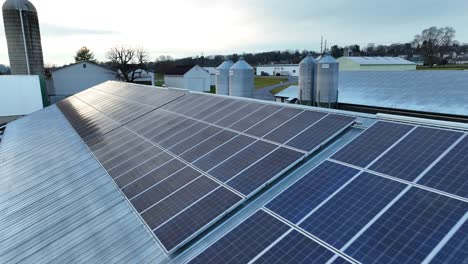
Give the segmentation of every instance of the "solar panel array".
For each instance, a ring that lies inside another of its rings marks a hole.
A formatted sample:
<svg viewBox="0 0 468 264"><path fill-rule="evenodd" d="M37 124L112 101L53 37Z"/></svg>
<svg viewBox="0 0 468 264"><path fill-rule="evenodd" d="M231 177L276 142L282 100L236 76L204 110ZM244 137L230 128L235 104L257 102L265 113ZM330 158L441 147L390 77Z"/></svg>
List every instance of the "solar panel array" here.
<svg viewBox="0 0 468 264"><path fill-rule="evenodd" d="M195 257L190 263L349 263L468 263L468 161L468 138L466 133L434 128L388 122L377 122L336 153L284 190L251 216Z"/></svg>
<svg viewBox="0 0 468 264"><path fill-rule="evenodd" d="M145 222L167 253L172 253L301 161L309 154L322 146L353 124L354 118L345 116L297 109L236 99L110 82L87 90L60 102L58 106Z"/></svg>

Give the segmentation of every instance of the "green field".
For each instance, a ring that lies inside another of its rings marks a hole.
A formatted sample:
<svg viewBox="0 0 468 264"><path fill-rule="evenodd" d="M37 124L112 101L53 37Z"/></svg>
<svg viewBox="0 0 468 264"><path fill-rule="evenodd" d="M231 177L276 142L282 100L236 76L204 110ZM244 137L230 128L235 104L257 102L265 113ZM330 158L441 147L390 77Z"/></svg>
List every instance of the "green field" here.
<svg viewBox="0 0 468 264"><path fill-rule="evenodd" d="M272 93L274 95L284 90L292 85L298 85L297 81L296 83L291 84L282 86L271 90L270 93Z"/></svg>
<svg viewBox="0 0 468 264"><path fill-rule="evenodd" d="M431 66L417 66L417 70L468 70L468 64L462 64L458 65L442 65L430 67Z"/></svg>
<svg viewBox="0 0 468 264"><path fill-rule="evenodd" d="M288 81L288 79L286 78L268 77L255 76L254 83L255 89L259 89L274 85L280 84L283 82Z"/></svg>

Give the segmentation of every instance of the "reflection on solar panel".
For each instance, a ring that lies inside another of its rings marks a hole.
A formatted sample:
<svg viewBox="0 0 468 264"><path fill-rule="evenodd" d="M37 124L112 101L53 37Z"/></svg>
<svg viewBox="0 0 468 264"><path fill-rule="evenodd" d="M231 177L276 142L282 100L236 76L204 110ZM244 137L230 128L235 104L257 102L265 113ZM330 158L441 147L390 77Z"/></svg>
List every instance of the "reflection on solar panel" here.
<svg viewBox="0 0 468 264"><path fill-rule="evenodd" d="M464 263L468 261L468 202L465 191L468 181L466 174L468 165L465 161L468 144L466 133L424 127L383 122L378 122L336 153L280 193L257 212L269 215L292 228L287 232L270 244L254 257L243 252L242 243L235 239L251 228L260 228L262 224L246 220L201 253L194 261L205 261L211 257L220 260L216 254L221 251L223 256L235 256L240 260L268 263L288 263L307 262L308 258L324 263L345 263L349 261L359 263ZM374 174L369 167L380 172ZM369 149L370 153L360 153ZM274 234L274 229L266 233Z"/></svg>
<svg viewBox="0 0 468 264"><path fill-rule="evenodd" d="M59 107L75 129L85 141L120 189L152 231L166 252L171 253L205 230L240 204L279 177L303 159L310 150L307 144L296 144L293 149L283 143L296 136L318 146L331 139L337 133L350 126L354 119L341 116L287 108L266 104L199 94L187 94L183 92L128 84L116 84L114 88L111 82L87 90L59 103ZM314 129L314 123L320 120L335 120L327 126L321 126ZM260 137L270 134L278 136L267 141ZM321 134L307 132L321 130Z"/></svg>
<svg viewBox="0 0 468 264"><path fill-rule="evenodd" d="M243 263L247 263L259 254L276 240L280 238L284 233L288 231L289 227L277 219L262 211L258 211L206 250L189 263Z"/></svg>

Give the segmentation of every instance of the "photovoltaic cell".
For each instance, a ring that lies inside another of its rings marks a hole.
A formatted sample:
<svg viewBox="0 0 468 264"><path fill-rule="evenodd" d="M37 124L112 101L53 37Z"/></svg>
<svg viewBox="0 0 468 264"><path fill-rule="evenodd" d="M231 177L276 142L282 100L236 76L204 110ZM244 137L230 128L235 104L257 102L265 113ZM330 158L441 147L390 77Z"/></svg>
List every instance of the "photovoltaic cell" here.
<svg viewBox="0 0 468 264"><path fill-rule="evenodd" d="M204 129L206 129L208 125L205 124L200 122L196 122L196 123L190 126L185 129L175 133L170 137L163 141L159 143L162 147L167 148L169 148L187 139L188 138Z"/></svg>
<svg viewBox="0 0 468 264"><path fill-rule="evenodd" d="M150 145L145 140L135 135L134 138L126 142L121 142L124 144L121 144L107 152L103 154L98 157L99 161L104 164L113 160L124 154L126 152L139 145ZM147 143L145 144L142 143Z"/></svg>
<svg viewBox="0 0 468 264"><path fill-rule="evenodd" d="M216 148L225 143L233 138L237 135L236 133L225 130L224 130L214 136L208 140L207 140L203 142L191 149L182 154L180 157L189 162L191 162L206 154Z"/></svg>
<svg viewBox="0 0 468 264"><path fill-rule="evenodd" d="M215 190L219 185L215 182L204 176L199 178L182 189L174 193L145 211L141 215L151 229L154 229L184 209L203 197L211 191Z"/></svg>
<svg viewBox="0 0 468 264"><path fill-rule="evenodd" d="M206 111L207 110L213 106L218 104L218 103L223 100L220 98L209 96L205 96L207 97L207 99L196 107L191 109L183 114L190 117L198 116L197 115L199 114Z"/></svg>
<svg viewBox="0 0 468 264"><path fill-rule="evenodd" d="M331 157L333 159L348 163L356 166L365 167L369 164L401 138L413 128L413 126L388 122L378 122L365 131L349 144Z"/></svg>
<svg viewBox="0 0 468 264"><path fill-rule="evenodd" d="M229 128L242 132L246 130L255 125L264 119L268 117L281 109L280 107L268 105L265 105L265 106L252 113L244 118L233 124L229 127Z"/></svg>
<svg viewBox="0 0 468 264"><path fill-rule="evenodd" d="M150 207L150 206L159 202L166 197L189 183L199 177L200 173L189 167L185 167L185 168L175 173L166 179L154 185L147 190L135 197L131 199L131 202L137 210L139 212L141 212Z"/></svg>
<svg viewBox="0 0 468 264"><path fill-rule="evenodd" d="M305 111L300 114L289 121L285 123L265 136L264 137L265 139L280 143L284 143L300 133L305 129L313 124L325 116L327 115L319 112Z"/></svg>
<svg viewBox="0 0 468 264"><path fill-rule="evenodd" d="M224 118L225 117L249 104L249 102L243 101L235 101L235 102L223 108L220 108L219 111L214 112L213 114L209 115L202 119L203 121L211 123L214 123Z"/></svg>
<svg viewBox="0 0 468 264"><path fill-rule="evenodd" d="M233 103L234 101L235 100L227 99L222 99L212 106L211 106L204 110L192 116L194 118L198 120L201 120L207 117L217 111Z"/></svg>
<svg viewBox="0 0 468 264"><path fill-rule="evenodd" d="M171 137L177 133L180 132L188 127L192 126L193 124L197 123L197 121L189 119L183 119L185 120L181 122L174 126L170 127L165 130L160 130L162 131L158 134L150 138L150 140L158 144L163 141Z"/></svg>
<svg viewBox="0 0 468 264"><path fill-rule="evenodd" d="M158 155L159 154L161 154L162 150L157 147L153 146L152 147L139 153L135 153L136 155L131 158L132 159L127 160L108 171L110 175L114 178L116 178L120 176L124 173L129 171L139 165L145 162L151 158Z"/></svg>
<svg viewBox="0 0 468 264"><path fill-rule="evenodd" d="M305 155L296 151L281 147L270 154L264 157L253 165L235 177L226 183L236 190L247 196L253 193L257 189L268 183L270 181L281 172L285 170Z"/></svg>
<svg viewBox="0 0 468 264"><path fill-rule="evenodd" d="M316 207L321 203L359 172L359 171L345 166L326 161L308 173L302 178L266 205L266 207L293 223L297 223Z"/></svg>
<svg viewBox="0 0 468 264"><path fill-rule="evenodd" d="M223 216L226 212L240 201L242 198L223 187L221 187L216 190L196 203L194 204L171 220L155 230L153 231L167 251L171 251L175 249L186 240L194 236L217 218Z"/></svg>
<svg viewBox="0 0 468 264"><path fill-rule="evenodd" d="M122 174L118 177L114 179L117 185L121 188L138 179L146 175L167 162L173 158L166 153L162 153L157 155L138 165L132 168L128 171Z"/></svg>
<svg viewBox="0 0 468 264"><path fill-rule="evenodd" d="M333 252L320 245L304 235L295 230L290 233L280 241L254 262L255 263L263 263L267 264L276 263L280 264L281 263L325 263L334 256Z"/></svg>
<svg viewBox="0 0 468 264"><path fill-rule="evenodd" d="M137 155L153 147L149 142L144 142L141 144L137 145L130 148L126 151L121 153L122 154L116 157L111 160L105 162L103 161L98 157L98 158L101 162L106 170L110 170L115 167L125 162L126 161L131 159Z"/></svg>
<svg viewBox="0 0 468 264"><path fill-rule="evenodd" d="M259 123L246 131L244 132L253 136L262 137L267 134L291 119L292 118L302 112L302 110L290 108L283 108L278 112L264 120Z"/></svg>
<svg viewBox="0 0 468 264"><path fill-rule="evenodd" d="M386 154L370 167L370 169L378 172L406 180L412 181L456 141L462 134L458 132L422 127L418 127Z"/></svg>
<svg viewBox="0 0 468 264"><path fill-rule="evenodd" d="M249 115L263 107L265 105L255 103L251 103L233 112L232 112L224 117L224 118L216 122L215 124L222 127L228 127L232 125L234 123Z"/></svg>
<svg viewBox="0 0 468 264"><path fill-rule="evenodd" d="M362 263L421 263L426 257L437 245L468 210L468 203L453 199L431 192L416 188L412 188L387 211L344 251Z"/></svg>
<svg viewBox="0 0 468 264"><path fill-rule="evenodd" d="M247 146L256 141L255 139L246 136L240 135L223 144L223 145L217 148L194 162L194 165L202 170L207 171L219 164Z"/></svg>
<svg viewBox="0 0 468 264"><path fill-rule="evenodd" d="M147 138L151 138L155 137L161 133L173 127L186 120L186 118L179 116L174 115L164 121L160 121L150 127L149 126L146 130L142 130L140 133Z"/></svg>
<svg viewBox="0 0 468 264"><path fill-rule="evenodd" d="M134 197L142 192L146 190L155 184L163 180L185 167L185 164L180 161L176 159L173 159L168 162L163 164L149 172L136 180L123 188L122 189L123 193L130 199Z"/></svg>
<svg viewBox="0 0 468 264"><path fill-rule="evenodd" d="M355 118L346 116L334 115L329 115L324 118L311 127L302 132L298 135L286 143L286 145L307 151L312 151L319 147L338 133L348 127L351 126L355 119Z"/></svg>
<svg viewBox="0 0 468 264"><path fill-rule="evenodd" d="M169 149L172 153L179 155L195 146L220 132L222 129L217 127L211 126L197 133L176 145L175 145Z"/></svg>
<svg viewBox="0 0 468 264"><path fill-rule="evenodd" d="M374 217L389 203L402 192L407 185L367 173L364 173L359 176L311 215L299 225L312 234L336 248L341 248Z"/></svg>
<svg viewBox="0 0 468 264"><path fill-rule="evenodd" d="M461 141L440 161L417 182L417 183L446 192L468 198L468 181L467 177L468 173L468 166L467 162L468 158L468 137L466 137Z"/></svg>
<svg viewBox="0 0 468 264"><path fill-rule="evenodd" d="M435 263L439 264L448 263L468 263L468 222L465 222L455 234L451 238L432 260L430 263Z"/></svg>
<svg viewBox="0 0 468 264"><path fill-rule="evenodd" d="M193 264L199 263L202 264L217 263L247 263L259 254L282 235L289 230L289 227L274 217L261 210L260 210L246 220L212 245L188 263Z"/></svg>
<svg viewBox="0 0 468 264"><path fill-rule="evenodd" d="M260 141L255 142L255 143L226 160L218 166L213 169L209 171L209 174L223 182L227 181L249 166L256 162L264 156L275 149L277 146L266 142Z"/></svg>

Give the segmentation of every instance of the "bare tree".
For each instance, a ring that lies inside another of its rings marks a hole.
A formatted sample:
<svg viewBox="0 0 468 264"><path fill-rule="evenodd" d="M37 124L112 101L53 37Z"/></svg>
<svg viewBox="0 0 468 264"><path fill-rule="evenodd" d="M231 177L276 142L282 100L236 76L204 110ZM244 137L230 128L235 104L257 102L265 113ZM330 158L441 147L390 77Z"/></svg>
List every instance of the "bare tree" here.
<svg viewBox="0 0 468 264"><path fill-rule="evenodd" d="M110 66L114 67L117 71L117 77L126 82L134 82L139 76L139 70L147 70L147 64L149 61L149 56L146 50L142 48L134 48L123 46L119 46L110 49L107 53L107 58L109 61Z"/></svg>
<svg viewBox="0 0 468 264"><path fill-rule="evenodd" d="M453 43L455 35L455 30L451 27L438 28L436 27L430 27L430 28L423 30L421 34L415 36L415 38L413 42L413 46L419 48L421 52L425 59L425 63L432 66L437 60L437 53L441 52L446 48Z"/></svg>

